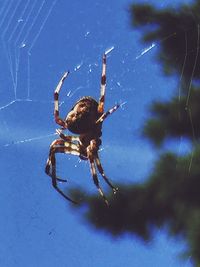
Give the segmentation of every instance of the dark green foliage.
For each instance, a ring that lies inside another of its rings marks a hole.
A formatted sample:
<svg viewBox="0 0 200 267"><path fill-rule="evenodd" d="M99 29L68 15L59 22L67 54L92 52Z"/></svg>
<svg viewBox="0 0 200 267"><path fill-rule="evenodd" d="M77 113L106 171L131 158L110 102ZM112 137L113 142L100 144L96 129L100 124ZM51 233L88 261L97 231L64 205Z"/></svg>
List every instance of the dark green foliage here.
<svg viewBox="0 0 200 267"><path fill-rule="evenodd" d="M197 44L198 38L198 25L200 22L200 1L198 1L192 6L183 6L177 9L172 9L158 10L149 5L132 5L131 12L133 21L133 25L145 31L143 39L146 42L160 42L161 46L158 58L161 63L166 74L170 74L174 73L181 75L183 68L185 65L183 78L188 85L191 77L198 48ZM198 55L196 67L193 77L199 79L200 77L200 57Z"/></svg>
<svg viewBox="0 0 200 267"><path fill-rule="evenodd" d="M148 120L144 126L143 133L152 143L161 146L163 142L172 139L179 142L180 137L186 137L191 142L192 146L191 152L186 155L177 155L172 152L162 152L160 159L155 163L155 167L144 184L119 185L120 191L116 196L109 197L110 207L107 207L98 195L85 197L79 207L85 207L84 211L87 219L90 222L97 228L103 229L111 234L115 236L121 235L127 233L135 234L145 240L150 240L153 234L153 229L160 227L166 227L171 235L184 237L188 244L188 255L192 256L193 261L196 267L200 265L200 147L199 143L200 133L200 90L198 86L200 75L200 54L198 40L200 41L200 1L196 1L192 6L183 6L175 10L171 9L159 10L149 5L132 5L131 12L134 27L144 30L144 42L160 42L160 50L158 59L166 74L176 74L181 80L181 86L180 91L176 88L176 97L167 102L156 102L152 104L151 109L152 117ZM80 191L74 195L80 195ZM134 180L134 169L132 179ZM181 94L177 96L177 91Z"/></svg>
<svg viewBox="0 0 200 267"><path fill-rule="evenodd" d="M118 235L129 232L137 235L145 240L150 240L153 228L167 225L171 234L180 234L186 238L190 245L190 250L188 253L192 254L196 259L200 260L199 246L196 246L200 237L199 230L195 235L195 231L200 228L200 195L199 191L200 185L200 147L198 147L193 154L187 156L179 157L172 153L164 154L158 162L155 169L147 182L141 185L137 185L127 186L119 185L120 190L117 195L109 198L110 207L107 207L100 197L94 196L90 196L81 203L80 206L87 206L86 218L97 227L108 231L113 235Z"/></svg>
<svg viewBox="0 0 200 267"><path fill-rule="evenodd" d="M186 137L195 142L200 138L200 125L199 121L200 117L200 90L196 89L190 90L190 99L189 106L186 105L188 97L184 96L179 99L179 97L174 97L171 101L167 102L155 102L151 108L152 118L147 121L144 128L143 132L145 136L149 138L156 145L161 145L164 139L171 138L180 138L180 136Z"/></svg>

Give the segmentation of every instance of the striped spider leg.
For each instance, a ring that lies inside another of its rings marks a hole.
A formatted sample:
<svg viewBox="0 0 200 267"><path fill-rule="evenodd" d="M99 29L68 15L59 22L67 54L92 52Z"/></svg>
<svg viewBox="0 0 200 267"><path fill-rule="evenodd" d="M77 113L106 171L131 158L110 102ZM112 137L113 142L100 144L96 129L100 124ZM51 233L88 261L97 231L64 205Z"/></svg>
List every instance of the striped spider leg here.
<svg viewBox="0 0 200 267"><path fill-rule="evenodd" d="M93 179L94 183L107 206L109 206L109 203L101 187L100 187L98 178L97 173L97 169L105 181L111 188L112 190L115 195L118 189L119 188L115 188L109 180L105 174L99 158L98 153L99 146L97 142L97 140L92 140L91 139L90 144L87 148L87 155L90 165L91 174Z"/></svg>
<svg viewBox="0 0 200 267"><path fill-rule="evenodd" d="M58 99L59 97L59 93L61 89L65 79L66 79L69 73L69 70L67 73L66 71L60 80L54 92L54 114L55 122L63 128L61 129L66 129L67 127L67 123L66 125L65 119L64 121L61 117L60 119L59 112L59 103Z"/></svg>
<svg viewBox="0 0 200 267"><path fill-rule="evenodd" d="M69 154L77 156L81 159L89 161L90 169L93 180L97 188L105 203L108 205L108 201L99 183L97 172L100 174L108 185L112 189L114 194L119 190L113 186L105 174L98 155L98 151L101 144L102 129L102 125L105 119L119 108L118 104L111 108L106 112L104 112L106 85L106 54L104 53L102 61L102 67L100 91L100 97L98 102L90 96L85 96L78 100L68 113L64 120L59 116L59 93L64 82L69 73L70 72L65 72L58 84L54 92L54 115L55 121L60 127L56 131L60 138L53 141L50 147L49 156L47 160L45 171L52 179L52 184L55 189L59 193L66 199L74 203L77 203L64 194L58 187L57 181L64 182L67 181L57 177L56 172L56 154L59 153ZM67 129L77 135L69 136L64 134L63 130Z"/></svg>
<svg viewBox="0 0 200 267"><path fill-rule="evenodd" d="M77 203L63 193L61 189L60 190L57 184L57 181L66 182L66 180L61 179L57 177L56 172L56 159L55 154L58 153L72 154L73 155L80 156L79 148L78 145L75 144L69 141L65 141L61 139L56 139L58 140L53 141L51 145L50 144L50 149L49 156L47 160L45 171L47 175L49 175L52 179L52 185L58 193L59 193L66 199L74 203L74 204L78 204ZM73 137L70 139L73 140Z"/></svg>
<svg viewBox="0 0 200 267"><path fill-rule="evenodd" d="M105 53L103 54L102 65L101 83L100 90L100 96L98 106L98 111L101 115L96 122L97 123L102 123L105 118L109 115L116 111L120 106L119 104L116 105L110 109L106 112L104 112L105 95L106 89L106 55Z"/></svg>
<svg viewBox="0 0 200 267"><path fill-rule="evenodd" d="M102 62L102 67L101 82L100 93L100 97L98 107L98 112L102 114L104 111L105 96L106 84L106 55L104 52Z"/></svg>

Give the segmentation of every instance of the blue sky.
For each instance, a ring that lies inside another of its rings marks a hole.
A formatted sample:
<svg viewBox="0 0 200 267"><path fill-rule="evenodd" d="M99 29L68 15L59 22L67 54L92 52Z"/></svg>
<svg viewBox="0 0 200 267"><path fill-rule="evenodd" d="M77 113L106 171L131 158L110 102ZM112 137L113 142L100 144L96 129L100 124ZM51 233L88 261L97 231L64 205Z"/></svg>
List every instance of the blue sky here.
<svg viewBox="0 0 200 267"><path fill-rule="evenodd" d="M107 267L130 266L188 267L192 266L190 258L185 261L180 260L178 256L186 246L183 241L169 238L164 230L156 231L153 241L147 244L135 237L127 235L114 239L106 233L94 229L82 218L81 214L52 189L50 179L43 173L50 143L55 137L56 125L53 118L53 91L64 71L70 70L70 76L66 81L60 95L61 104L61 115L65 116L75 101L86 94L98 99L99 95L102 53L107 49L114 48L107 58L107 76L106 109L110 108L117 102L125 104L118 111L105 121L103 130L101 158L105 171L114 183L120 182L131 183L143 181L150 172L157 154L147 141L141 138L141 128L148 115L148 107L153 99L169 99L175 92L178 80L164 77L161 69L155 60L155 56L159 49L159 43L142 56L142 52L147 48L140 41L141 33L132 28L128 8L133 1L127 0L76 1L56 0L47 1L3 0L0 3L0 96L0 120L2 126L0 130L1 170L1 189L0 200L1 224L0 265L5 267L26 266L30 267L55 266ZM68 180L67 189L81 187L91 193L96 192L89 171L87 162L80 162L76 157L59 155L57 161L58 175ZM171 1L161 1L160 7L168 6ZM189 3L190 1L178 1L173 1L174 7L180 3ZM147 1L155 4L159 1ZM146 1L134 1L140 3Z"/></svg>

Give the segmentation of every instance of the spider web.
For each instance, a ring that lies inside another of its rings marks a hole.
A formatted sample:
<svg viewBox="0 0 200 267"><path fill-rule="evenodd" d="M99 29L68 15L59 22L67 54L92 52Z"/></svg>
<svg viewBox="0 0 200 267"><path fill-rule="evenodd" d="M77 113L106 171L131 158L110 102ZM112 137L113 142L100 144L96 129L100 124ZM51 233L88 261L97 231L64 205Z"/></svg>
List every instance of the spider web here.
<svg viewBox="0 0 200 267"><path fill-rule="evenodd" d="M29 144L33 146L36 142L38 147L43 145L50 144L53 136L57 136L57 132L47 132L44 127L39 135L41 124L37 124L41 118L36 119L37 113L44 104L53 112L53 89L51 84L50 96L48 98L36 97L37 93L35 89L34 78L36 75L34 68L37 67L34 61L35 52L49 21L51 21L57 4L57 0L51 1L30 0L26 1L20 0L16 1L12 0L5 0L0 9L1 18L0 23L1 34L0 37L0 45L3 51L2 58L4 67L1 74L1 93L2 97L0 101L0 116L3 127L0 132L0 143L3 148L12 147L16 145ZM85 64L87 69L87 73L91 73L101 65L97 62L84 64L88 61L81 59L77 62L75 62L70 72L78 72ZM88 81L86 81L86 86L80 86L68 90L65 94L70 104L69 98L73 103L74 99L73 96L83 89L89 87ZM29 121L25 121L30 126L25 126L24 114L29 114L30 109L34 111L35 115L30 114ZM72 160L70 156L67 159L73 161L72 167L76 167L81 161L78 159ZM111 45L104 49L107 55L115 48ZM16 120L15 114L17 114L19 122L13 126L13 119ZM90 31L86 30L84 35L85 40L90 35ZM120 101L122 109L126 102ZM55 86L59 79L58 76L53 86ZM60 107L66 102L61 100ZM53 115L49 121L53 123Z"/></svg>
<svg viewBox="0 0 200 267"><path fill-rule="evenodd" d="M196 49L196 53L194 63L192 70L191 76L187 92L187 98L185 108L188 113L190 120L191 127L193 138L194 145L195 144L197 144L197 141L194 128L191 112L190 101L192 84L196 67L197 65L197 61L199 56L200 48L200 25L197 25L197 38ZM185 56L182 69L180 80L179 94L179 101L181 97L181 82L185 67L185 64L189 53L187 45L187 34L185 37ZM190 173L192 166L192 164L194 156L194 150L192 150L191 157L188 169ZM181 147L182 139L182 137L180 137L180 144L179 148Z"/></svg>
<svg viewBox="0 0 200 267"><path fill-rule="evenodd" d="M21 101L31 101L30 94L30 68L31 54L37 40L39 36L45 25L45 23L50 15L53 8L56 3L55 0L50 7L46 7L46 1L36 1L27 1L26 4L21 1L5 1L1 8L1 14L3 14L0 24L1 30L1 41L6 57L8 63L12 87L13 100L7 103L0 107L0 111L16 102ZM19 74L22 66L21 65L26 62L26 65L22 67L26 70L26 77L27 75L26 84L22 87L26 88L26 96L23 98L19 98L18 94L20 79ZM26 51L22 51L22 50L27 47ZM45 16L41 13L46 12ZM39 25L39 31L37 28L38 27L37 22ZM35 31L34 27L36 27Z"/></svg>
<svg viewBox="0 0 200 267"><path fill-rule="evenodd" d="M42 132L33 129L41 126L38 122L41 118L36 113L40 113L40 107L44 105L52 110L53 106L52 96L53 88L62 74L63 68L60 69L55 78L55 84L49 84L49 95L43 99L38 91L36 80L37 76L33 66L36 66L34 59L36 46L39 45L49 21L53 18L53 13L56 9L58 0L53 1L29 0L25 1L21 0L5 0L0 8L0 46L4 52L1 59L3 67L0 76L0 90L1 94L0 105L0 119L3 126L0 132L1 148L8 149L19 146L21 149L25 143L27 150L30 145L34 146L35 142L39 142L40 147L43 143L44 150L48 152L48 146L56 134L47 130L47 126L44 126ZM120 62L123 70L121 74L115 69L115 76L111 78L109 91L113 93L113 98L121 103L125 114L123 118L130 121L131 116L127 114L129 102L128 96L132 90L138 93L135 88L128 88L125 84L125 76L131 72L125 65L130 58L131 52L127 50L120 59ZM83 55L78 61L77 59L72 63L74 72L81 77L78 71L82 68L89 76L91 73L95 74L101 69L100 57L96 61L91 63L87 57ZM148 47L143 49L139 48L133 59L135 63L135 72L138 66L143 63L143 59L156 50L161 43L173 37L175 33L173 32L158 43L153 43ZM87 89L91 86L89 79L83 76L82 81L83 85L75 86L72 82L68 88L73 88L64 93L67 98L68 102L73 103L75 99L74 97L79 91L82 96L82 88ZM196 59L193 66L193 70L188 91L186 107L190 116L190 109L188 105L191 94L191 87L197 58L199 54L199 25L196 49ZM27 122L33 127L29 130L23 128L25 124L20 122L23 118L23 114L30 111L34 114ZM187 47L187 35L185 41L186 42L185 61L183 62L182 73L180 77L180 84L177 94L181 99L181 82L185 67L186 58L190 56ZM19 124L19 128L12 124L16 110L20 111ZM180 137L178 148L178 153L181 154L185 148L183 137ZM84 38L90 38L93 30L85 29L84 34ZM190 164L187 168L189 173L192 167L193 155L191 156ZM117 46L111 44L109 50L120 50ZM195 135L192 118L190 117L194 140ZM107 152L108 146L104 145L102 150ZM77 167L78 162L76 158L76 164L73 160L73 166ZM106 48L101 45L98 50L101 51ZM136 150L135 161L139 160ZM52 125L52 129L55 128L52 115ZM60 105L64 105L65 103L62 98ZM91 184L91 191L94 192L94 188ZM94 88L98 88L99 80L96 87ZM56 63L55 70L57 73ZM46 114L45 118L49 117ZM129 129L126 130L130 133ZM117 88L116 92L114 88ZM130 140L132 140L132 134Z"/></svg>
<svg viewBox="0 0 200 267"><path fill-rule="evenodd" d="M0 22L0 27L1 31L0 42L4 57L2 57L4 67L1 72L1 79L2 83L1 88L1 93L0 112L4 113L10 108L18 103L45 102L38 99L33 99L31 96L31 71L32 53L34 56L34 48L41 34L45 27L47 21L51 15L57 1L40 1L36 0L32 1L21 1L23 0L13 1L5 0L0 10L1 17ZM38 137L37 137L14 141L10 141L10 143L4 143L4 146L8 146L12 144L17 144L30 141L37 140L44 137ZM4 125L6 130L6 121L4 120Z"/></svg>
<svg viewBox="0 0 200 267"><path fill-rule="evenodd" d="M13 1L5 0L0 10L1 17L0 24L1 34L0 39L4 57L5 67L2 72L2 81L1 92L2 98L0 102L0 110L2 117L2 121L4 129L1 135L1 145L5 147L44 140L51 140L52 136L56 136L55 132L50 133L45 131L38 135L38 132L31 131L29 135L24 135L24 132L18 129L19 138L15 130L14 135L10 135L10 127L5 115L11 109L16 105L20 105L26 106L26 110L29 109L30 104L36 104L41 105L45 104L50 105L52 110L53 102L50 97L47 100L33 97L34 93L33 79L31 77L32 62L34 59L34 49L40 39L42 33L45 29L48 19L49 21L56 6L57 0L51 1L29 1L24 2L23 0ZM136 63L142 62L142 59L153 50L159 48L159 44L173 37L177 33L173 32L155 44L154 42L149 46L138 52L134 59ZM196 57L190 82L188 89L188 94L186 106L191 120L191 126L193 133L193 137L195 138L192 119L188 105L191 93L191 87L194 73L199 52L199 26L198 33ZM94 68L99 68L98 62L86 64L88 59L84 58L80 62L74 64L73 71L77 72L85 65L87 65L87 73L92 73ZM73 90L69 90L66 94L68 100L77 94L78 91L89 86L88 81L86 86L79 86ZM188 53L186 46L185 56L185 60L183 64L178 95L181 99L181 83L186 61ZM113 86L117 86L123 91L128 91L128 88L123 88L120 79L114 82L112 78L111 91ZM181 135L178 148L178 152L180 155L183 146L183 138ZM119 100L121 103L121 107L126 108L127 99L123 100ZM86 39L90 34L90 30L86 30L84 35ZM114 45L107 49L108 53L114 49ZM193 156L192 154L189 168L189 172L192 165ZM128 53L124 57L123 64L128 56ZM64 105L64 101L61 101L60 105ZM187 47L187 35L185 41ZM104 146L102 150L107 149ZM76 167L78 165L74 163ZM5 81L7 82L4 86Z"/></svg>
<svg viewBox="0 0 200 267"><path fill-rule="evenodd" d="M3 68L1 94L2 96L0 104L0 112L5 113L7 109L12 107L14 104L23 103L27 103L52 104L52 101L36 99L31 96L32 89L31 84L31 62L34 55L34 49L42 32L48 20L51 16L58 0L50 1L43 0L43 1L34 0L34 1L29 0L25 3L23 0L13 1L5 0L0 10L1 17L0 24L1 33L0 40L3 51L4 57L3 59L5 68ZM20 144L42 139L56 135L56 133L49 133L51 134L46 134L18 140L8 140L8 143L4 143L3 146L7 147L7 146ZM84 87L80 86L73 90L69 90L66 95L67 97L71 97L78 91ZM83 63L82 61L76 64L73 70L77 71L82 67ZM88 64L88 72L92 72L92 64ZM115 48L111 47L107 49L107 54ZM5 130L7 128L5 118L3 122ZM87 37L91 32L87 31L84 36ZM8 82L4 87L3 78ZM64 102L63 100L60 104L61 106ZM95 62L93 65L98 66Z"/></svg>
<svg viewBox="0 0 200 267"><path fill-rule="evenodd" d="M43 140L52 140L51 137L57 134L54 132L48 132L44 131L38 135L38 132L30 131L26 135L22 129L15 130L11 136L10 131L11 127L7 119L9 115L15 108L23 105L25 110L29 109L30 105L35 103L40 106L45 104L50 105L52 110L53 105L52 96L47 99L33 97L35 94L34 80L31 76L32 70L32 61L34 61L34 50L48 21L52 18L52 14L57 4L57 0L49 1L29 0L25 2L23 0L13 1L5 0L0 9L0 30L1 28L0 43L4 52L2 58L4 65L1 74L1 89L0 112L3 128L1 132L1 146L5 147ZM135 57L136 66L142 62L143 57L150 53L162 43L171 38L177 33L173 32L172 33L156 43L152 43L149 47L144 48L142 51L138 51ZM195 141L195 134L189 106L188 105L190 99L192 82L199 52L199 25L197 35L198 33L197 43L196 56L190 81L188 88L188 93L186 106L191 122L191 128L193 132L193 137ZM101 66L98 62L91 63L86 61L89 60L83 56L79 63L74 63L73 71L77 72L86 65L87 69L87 73L91 73ZM132 89L124 88L122 83L124 72L113 82L115 77L111 79L111 88L117 86L123 93ZM72 90L68 90L66 94L67 98L72 98L71 102L75 101L72 97L84 88L89 88L88 78L86 86L79 86ZM184 43L186 43L185 60L183 63L182 72L180 79L180 84L178 94L180 100L181 97L181 83L185 67L186 60L189 55L187 48L187 35ZM180 136L178 151L179 155L184 145L183 136ZM123 109L126 109L127 98L119 100ZM91 34L90 29L85 29L84 38L88 38ZM129 56L128 52L121 61L124 65ZM188 169L190 171L193 159L193 154ZM107 50L108 53L114 49L112 45ZM66 102L61 101L60 106ZM106 149L106 146L101 149Z"/></svg>

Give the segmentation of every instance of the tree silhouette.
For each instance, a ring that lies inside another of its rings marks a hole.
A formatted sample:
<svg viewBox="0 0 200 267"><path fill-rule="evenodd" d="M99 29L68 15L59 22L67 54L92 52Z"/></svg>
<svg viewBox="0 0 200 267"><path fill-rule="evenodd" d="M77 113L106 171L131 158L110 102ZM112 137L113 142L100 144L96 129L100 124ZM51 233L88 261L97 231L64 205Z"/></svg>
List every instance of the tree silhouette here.
<svg viewBox="0 0 200 267"><path fill-rule="evenodd" d="M132 18L132 23L134 27L141 28L144 30L144 34L143 41L148 42L153 42L157 41L161 43L161 49L158 55L158 59L163 67L165 74L175 74L182 75L183 66L184 64L184 71L182 79L187 88L190 82L191 78L200 79L200 56L196 57L198 48L198 38L199 40L198 30L200 18L200 1L196 1L192 6L184 5L176 9L157 10L149 5L132 5L131 10L133 15ZM152 25L156 29L152 31ZM174 38L168 38L172 36Z"/></svg>
<svg viewBox="0 0 200 267"><path fill-rule="evenodd" d="M171 101L163 103L159 102L154 102L151 108L152 118L147 121L144 127L143 131L144 135L150 139L154 144L159 146L163 143L165 139L170 138L180 138L180 136L188 138L191 141L196 143L200 136L200 125L199 121L200 109L200 92L198 88L192 87L189 93L189 95L185 96L184 95L180 98L176 96ZM190 100L187 105L188 96L189 96Z"/></svg>
<svg viewBox="0 0 200 267"><path fill-rule="evenodd" d="M131 11L133 26L144 31L143 41L147 43L160 42L160 50L158 58L164 71L167 75L176 75L181 77L181 93L167 102L156 102L152 104L151 109L152 117L145 123L143 131L144 136L150 140L155 146L162 146L167 140L171 139L179 141L181 136L186 137L191 144L191 152L185 155L178 155L173 152L162 152L159 159L156 163L153 172L143 184L125 185L119 185L120 189L119 193L113 199L110 195L110 207L106 207L102 201L96 195L85 198L80 206L87 206L84 210L86 218L96 227L108 231L114 235L120 235L126 232L132 233L137 235L145 240L150 240L155 227L167 226L169 233L175 236L180 235L184 237L188 243L188 252L192 257L195 266L200 266L200 147L199 143L200 133L200 92L199 88L200 70L200 55L199 51L200 37L199 22L200 24L200 1L196 1L192 6L181 6L175 10L170 8L163 10L159 10L149 5L132 5ZM81 192L73 191L74 197L80 197Z"/></svg>

